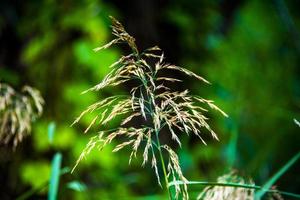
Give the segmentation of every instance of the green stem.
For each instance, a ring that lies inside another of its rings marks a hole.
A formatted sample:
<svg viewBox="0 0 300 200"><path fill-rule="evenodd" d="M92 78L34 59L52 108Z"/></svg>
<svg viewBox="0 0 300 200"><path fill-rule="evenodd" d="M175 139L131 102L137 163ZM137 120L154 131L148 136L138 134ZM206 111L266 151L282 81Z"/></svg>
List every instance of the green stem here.
<svg viewBox="0 0 300 200"><path fill-rule="evenodd" d="M157 142L157 145L154 145L157 147L159 154L162 167L165 181L165 186L167 190L169 199L172 200L173 200L172 196L170 191L168 178L167 173L167 172L164 160L162 153L161 146L158 134L159 134L159 130L155 129L155 133ZM146 91L146 95L147 95L146 101L149 105L149 112L153 120L154 110L153 112L153 107L155 107L155 105L152 105L152 101L151 103L150 98L147 94L147 89ZM147 87L147 80L145 80L141 79L142 82L145 88L146 89ZM142 92L140 88L140 92L142 95ZM153 75L153 71L151 69L151 71ZM154 94L154 91L153 92Z"/></svg>
<svg viewBox="0 0 300 200"><path fill-rule="evenodd" d="M160 159L163 171L165 182L165 186L167 190L168 194L170 200L172 200L172 196L170 192L169 183L166 169L164 159L162 153L161 147L158 135L158 131L155 131L156 135L156 137L158 148Z"/></svg>

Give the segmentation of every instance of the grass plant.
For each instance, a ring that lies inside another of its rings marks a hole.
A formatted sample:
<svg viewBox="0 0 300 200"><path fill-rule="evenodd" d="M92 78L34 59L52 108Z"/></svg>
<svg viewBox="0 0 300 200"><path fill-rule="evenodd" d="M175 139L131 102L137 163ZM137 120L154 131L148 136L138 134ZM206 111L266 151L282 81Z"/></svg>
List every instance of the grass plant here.
<svg viewBox="0 0 300 200"><path fill-rule="evenodd" d="M183 73L207 84L210 84L206 79L185 68L164 62L164 56L159 47L155 46L142 51L138 49L134 37L127 33L122 24L111 16L112 24L112 33L115 37L113 40L103 46L95 48L94 51L103 50L115 44L125 44L131 49L131 53L122 57L110 66L111 70L100 83L82 93L102 90L103 88L115 86L128 83L132 86L128 95L121 95L111 96L101 100L91 105L78 116L73 124L78 123L83 116L89 113L97 113L84 132L87 133L92 126L100 126L99 134L92 137L79 157L73 170L79 163L83 159L95 148L101 149L119 137L126 140L120 143L114 148L113 152L117 152L125 147L131 148L131 153L129 157L129 162L136 156L139 149L143 147L142 153L143 157L142 166L150 161L157 178L158 184L161 185L161 179L160 174L163 174L165 188L168 192L169 199L189 199L187 188L187 184L179 185L174 185L175 189L175 196L173 197L169 190L169 182L179 180L186 184L188 181L184 176L179 163L179 158L175 151L168 142L161 140L160 134L168 134L168 139L175 141L181 148L181 143L179 134L184 133L188 135L194 134L206 145L202 130L206 129L214 139L218 140L217 135L210 126L206 116L207 108L214 109L227 117L226 113L216 106L212 100L208 100L199 96L191 95L189 90L178 91L168 86L168 82L182 82L182 80L169 76L171 71L178 71ZM107 130L101 129L113 119L120 115L124 116L123 120L118 128ZM140 126L133 121L138 119L144 121Z"/></svg>

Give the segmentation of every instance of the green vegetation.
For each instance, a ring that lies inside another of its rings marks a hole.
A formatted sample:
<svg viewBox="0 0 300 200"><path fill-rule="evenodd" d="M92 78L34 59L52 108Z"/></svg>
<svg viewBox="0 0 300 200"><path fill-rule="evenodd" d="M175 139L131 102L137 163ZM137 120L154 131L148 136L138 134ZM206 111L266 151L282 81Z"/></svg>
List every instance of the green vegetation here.
<svg viewBox="0 0 300 200"><path fill-rule="evenodd" d="M300 14L297 9L300 5L297 1L278 0L268 1L188 1L184 0L164 1L81 1L0 1L0 178L1 184L0 199L72 199L76 200L95 199L147 200L178 199L299 199L299 124L300 86L299 68ZM115 16L123 25L114 20L112 26L114 35L110 34L111 21L109 15ZM149 48L154 44L159 45L164 52L157 47ZM100 46L112 40L100 51Z"/></svg>

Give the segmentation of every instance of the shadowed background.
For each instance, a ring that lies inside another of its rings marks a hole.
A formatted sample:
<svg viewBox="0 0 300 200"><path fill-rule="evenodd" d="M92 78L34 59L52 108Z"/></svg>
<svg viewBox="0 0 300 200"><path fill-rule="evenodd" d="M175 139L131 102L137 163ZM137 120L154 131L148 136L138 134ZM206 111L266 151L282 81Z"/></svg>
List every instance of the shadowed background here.
<svg viewBox="0 0 300 200"><path fill-rule="evenodd" d="M11 148L6 146L0 146L0 198L4 200L16 198L32 188L38 188L49 180L52 155L59 150L63 154L63 167L72 167L90 137L96 134L96 130L85 135L82 133L92 118L87 117L76 126L69 127L77 115L90 104L106 96L126 91L128 88L108 88L100 92L80 95L81 92L98 83L109 70L108 66L114 62L119 56L127 52L126 48L113 48L95 53L92 49L103 44L111 39L109 14L122 22L128 32L134 36L140 49L156 45L162 48L168 62L181 65L201 75L210 81L213 85L205 85L186 77L184 82L173 86L181 90L187 87L194 93L215 101L230 117L226 119L214 112L210 113L210 124L218 134L220 141L208 140L208 145L204 146L199 139L182 135L183 147L177 149L184 174L190 180L214 180L219 176L231 169L236 169L247 177L251 177L260 186L294 155L298 152L300 142L299 129L292 119L300 119L300 23L299 2L295 0L286 1L282 0L253 1L213 0L178 0L168 1L148 0L100 1L94 0L64 1L0 1L0 81L7 83L18 89L27 84L40 90L46 102L43 115L33 126L32 134L13 152ZM140 198L159 199L162 191L156 184L156 179L150 166L141 167L141 158L128 165L129 151L124 150L116 154L110 152L114 146L108 146L101 152L93 151L87 160L83 161L73 174L67 174L61 177L58 199L136 199ZM300 191L299 163L295 164L276 184L278 188L292 192ZM67 186L71 180L77 180L86 185L86 192L77 191ZM50 122L54 122L56 127L53 144L49 143L47 134ZM47 192L47 187L33 195L30 199L45 199ZM196 195L202 188L193 186L189 190ZM118 121L112 121L112 126L116 126Z"/></svg>

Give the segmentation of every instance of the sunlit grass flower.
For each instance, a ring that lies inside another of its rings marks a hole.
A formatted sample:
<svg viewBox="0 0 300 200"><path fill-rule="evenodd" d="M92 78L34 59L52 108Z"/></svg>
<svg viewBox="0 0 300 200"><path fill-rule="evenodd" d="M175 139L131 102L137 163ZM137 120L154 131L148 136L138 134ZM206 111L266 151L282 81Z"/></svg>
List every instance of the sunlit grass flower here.
<svg viewBox="0 0 300 200"><path fill-rule="evenodd" d="M89 89L83 92L98 91L106 87L116 86L131 81L133 86L128 95L122 95L110 96L91 105L85 110L80 115L73 124L78 122L85 114L98 112L97 114L88 126L84 132L86 133L92 126L97 125L103 126L119 115L126 115L118 128L109 130L100 130L99 134L91 138L89 142L81 154L74 168L76 167L81 160L95 148L101 149L118 137L126 138L125 142L118 144L112 152L116 152L125 147L129 147L132 151L129 160L136 156L138 151L142 146L143 164L144 166L150 159L159 183L161 185L160 170L164 173L165 183L167 188L169 180L175 180L179 178L183 183L187 181L181 170L178 157L175 151L166 143L162 143L159 138L162 129L166 129L169 133L169 137L181 147L181 142L178 133L195 134L205 144L201 131L206 128L214 139L218 139L217 134L213 131L208 123L208 118L203 114L207 112L206 107L217 110L225 116L228 116L211 101L198 96L193 95L187 90L181 91L177 91L168 86L167 82L176 82L183 81L169 76L162 76L162 71L165 74L169 71L175 70L197 79L205 83L209 83L206 79L184 68L164 62L164 54L160 52L160 48L156 46L140 52L135 43L135 39L127 33L121 23L112 18L112 32L115 37L112 41L105 45L94 49L96 51L108 48L114 44L125 43L131 48L132 53L122 57L110 66L111 70L100 83ZM177 199L180 195L184 199L188 199L187 185L182 186L175 186L176 194ZM133 127L130 122L137 118L142 118L144 122L139 127L136 123ZM161 168L158 167L158 159L160 160Z"/></svg>

